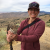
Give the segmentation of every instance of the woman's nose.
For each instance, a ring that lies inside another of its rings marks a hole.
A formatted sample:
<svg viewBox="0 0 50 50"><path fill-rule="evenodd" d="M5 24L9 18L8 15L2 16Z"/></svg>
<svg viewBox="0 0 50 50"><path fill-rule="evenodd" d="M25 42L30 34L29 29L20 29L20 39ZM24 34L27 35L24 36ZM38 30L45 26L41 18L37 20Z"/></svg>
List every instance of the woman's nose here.
<svg viewBox="0 0 50 50"><path fill-rule="evenodd" d="M35 13L35 10L32 10L33 13Z"/></svg>

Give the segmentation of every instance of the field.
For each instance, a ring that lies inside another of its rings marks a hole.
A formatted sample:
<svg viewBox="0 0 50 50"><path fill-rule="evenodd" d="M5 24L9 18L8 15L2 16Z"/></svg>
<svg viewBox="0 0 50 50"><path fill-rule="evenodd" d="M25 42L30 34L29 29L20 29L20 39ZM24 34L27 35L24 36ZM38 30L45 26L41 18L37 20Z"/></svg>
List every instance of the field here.
<svg viewBox="0 0 50 50"><path fill-rule="evenodd" d="M49 27L45 27L45 30L43 34L40 39L40 46L41 50L50 50L50 28ZM21 42L19 42L13 41L13 50L20 50L21 48ZM0 50L10 50L9 44L8 43L4 45L3 45L2 49L1 47Z"/></svg>
<svg viewBox="0 0 50 50"><path fill-rule="evenodd" d="M0 50L10 50L9 45L9 44L6 39L7 30L7 26L9 23L13 23L19 26L21 22L22 21L27 18L23 17L25 18L19 18L21 17L15 18L16 17L12 18L0 19ZM46 24L45 30L43 35L41 36L40 40L40 44L41 50L50 50L50 23L47 23L48 20L49 22L50 16L50 15L46 15L42 16L39 16L39 18L41 18ZM20 50L21 48L21 42L19 42L13 41L13 49L16 50Z"/></svg>

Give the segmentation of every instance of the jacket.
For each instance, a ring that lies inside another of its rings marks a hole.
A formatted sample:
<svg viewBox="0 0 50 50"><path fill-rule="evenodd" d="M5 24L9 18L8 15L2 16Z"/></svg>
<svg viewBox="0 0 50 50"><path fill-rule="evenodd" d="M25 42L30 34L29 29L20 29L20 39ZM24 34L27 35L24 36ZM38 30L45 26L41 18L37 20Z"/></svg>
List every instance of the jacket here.
<svg viewBox="0 0 50 50"><path fill-rule="evenodd" d="M45 22L41 20L37 22L31 26L27 28L22 31L23 28L28 25L28 22L29 18L25 19L27 20L22 21L19 28L18 29L17 34L18 32L18 37L16 41L21 41L21 50L40 50L40 46L39 39L42 35L45 29ZM37 21L39 18L34 19ZM22 35L19 34L23 33L22 34Z"/></svg>

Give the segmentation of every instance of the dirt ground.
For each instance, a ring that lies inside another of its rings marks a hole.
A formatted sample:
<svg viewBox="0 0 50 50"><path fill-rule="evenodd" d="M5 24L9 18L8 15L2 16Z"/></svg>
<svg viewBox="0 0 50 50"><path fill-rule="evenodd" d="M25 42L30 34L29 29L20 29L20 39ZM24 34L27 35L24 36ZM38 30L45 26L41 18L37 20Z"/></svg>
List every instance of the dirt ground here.
<svg viewBox="0 0 50 50"><path fill-rule="evenodd" d="M40 39L40 44L41 50L50 50L50 28L49 27L45 27L45 30L43 34Z"/></svg>
<svg viewBox="0 0 50 50"><path fill-rule="evenodd" d="M40 39L40 49L43 50L50 50L50 28L49 27L45 27L45 30L43 34ZM21 50L21 42L16 42L14 43L13 44L13 50ZM8 50L10 50L9 47Z"/></svg>

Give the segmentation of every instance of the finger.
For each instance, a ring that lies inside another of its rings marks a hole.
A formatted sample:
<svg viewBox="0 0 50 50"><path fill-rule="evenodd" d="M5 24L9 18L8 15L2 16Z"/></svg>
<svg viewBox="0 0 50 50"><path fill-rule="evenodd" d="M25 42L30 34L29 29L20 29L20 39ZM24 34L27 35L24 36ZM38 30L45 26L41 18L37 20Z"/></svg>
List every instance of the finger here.
<svg viewBox="0 0 50 50"><path fill-rule="evenodd" d="M6 35L7 37L7 34Z"/></svg>
<svg viewBox="0 0 50 50"><path fill-rule="evenodd" d="M9 42L11 42L11 40L9 39L6 40Z"/></svg>
<svg viewBox="0 0 50 50"><path fill-rule="evenodd" d="M5 35L8 37L8 34Z"/></svg>
<svg viewBox="0 0 50 50"><path fill-rule="evenodd" d="M9 29L8 33L11 33Z"/></svg>

